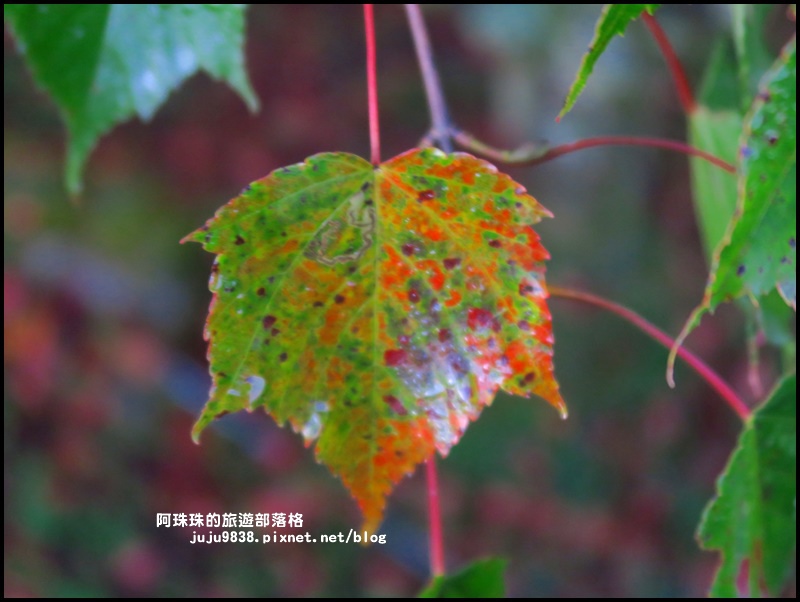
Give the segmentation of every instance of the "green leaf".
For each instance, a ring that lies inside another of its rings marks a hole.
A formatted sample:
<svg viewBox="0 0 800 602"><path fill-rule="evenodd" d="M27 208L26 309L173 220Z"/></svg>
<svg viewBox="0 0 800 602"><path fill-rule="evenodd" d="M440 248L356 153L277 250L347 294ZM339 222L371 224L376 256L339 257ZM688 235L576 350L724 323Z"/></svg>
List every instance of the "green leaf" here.
<svg viewBox="0 0 800 602"><path fill-rule="evenodd" d="M770 52L766 44L765 31L768 17L775 10L776 6L772 4L731 4L733 37L737 60L737 71L742 111L746 112L755 97L761 75L774 63L774 53Z"/></svg>
<svg viewBox="0 0 800 602"><path fill-rule="evenodd" d="M756 300L776 288L789 306L796 308L796 48L794 37L762 80L761 89L745 121L745 127L740 145L740 157L737 207L727 232L715 251L708 283L700 306L692 313L670 354L669 367L670 374L677 348L695 327L706 312L713 312L720 303L746 295Z"/></svg>
<svg viewBox="0 0 800 602"><path fill-rule="evenodd" d="M338 153L317 154L301 164L283 168L254 183L216 213L206 225L184 239L203 243L205 249L218 255L209 285L214 294L206 330L213 383L211 397L195 427L195 437L216 417L229 412L263 407L281 424L287 422L310 443L316 441L316 457L342 479L362 508L368 530L373 531L381 519L386 497L395 483L438 450L444 456L499 388L524 397L535 393L565 412L553 373L551 317L545 301L544 261L548 256L532 226L549 213L525 189L489 164L464 153L448 155L434 149L411 150L377 167L354 155Z"/></svg>
<svg viewBox="0 0 800 602"><path fill-rule="evenodd" d="M9 22L17 40L17 46L30 65L35 79L53 98L64 116L69 132L66 175L67 187L73 193L80 191L83 166L99 137L117 124L135 115L149 120L171 92L187 78L201 70L228 83L244 98L252 111L259 105L244 71L243 47L244 5L88 5L5 5L4 16Z"/></svg>
<svg viewBox="0 0 800 602"><path fill-rule="evenodd" d="M706 252L709 261L725 234L736 206L737 194L737 179L735 175L722 170L717 166L693 156L690 162L694 202ZM732 164L736 162L737 149L742 127L742 117L737 111L723 110L714 111L699 104L689 116L689 143L696 148L706 151Z"/></svg>
<svg viewBox="0 0 800 602"><path fill-rule="evenodd" d="M455 575L436 576L432 581L418 596L421 598L505 598L505 588L503 576L507 565L506 559L492 558L476 561Z"/></svg>
<svg viewBox="0 0 800 602"><path fill-rule="evenodd" d="M609 4L604 7L595 28L595 35L587 52L584 56L575 79L566 97L563 107L557 118L558 122L572 107L585 86L589 76L592 72L595 64L610 42L617 35L623 35L629 23L639 17L645 9L651 16L661 4L631 4L627 5Z"/></svg>
<svg viewBox="0 0 800 602"><path fill-rule="evenodd" d="M763 587L770 595L778 595L793 567L796 542L796 375L791 375L781 382L766 401L748 420L737 446L717 484L717 495L706 508L698 530L698 537L703 549L720 551L722 558L710 592L712 596L733 597L737 595L736 579L743 568L747 570L749 596L759 596Z"/></svg>

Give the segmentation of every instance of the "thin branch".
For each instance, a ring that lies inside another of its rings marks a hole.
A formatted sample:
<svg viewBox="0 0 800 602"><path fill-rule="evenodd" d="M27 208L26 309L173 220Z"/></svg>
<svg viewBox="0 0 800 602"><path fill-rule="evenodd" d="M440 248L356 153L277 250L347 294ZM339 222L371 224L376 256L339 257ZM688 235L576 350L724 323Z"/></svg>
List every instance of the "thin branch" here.
<svg viewBox="0 0 800 602"><path fill-rule="evenodd" d="M448 153L452 152L451 133L450 123L439 77L433 61L433 57L425 22L418 4L405 4L406 12L414 43L416 53L422 76L432 123L431 137L438 142L441 149Z"/></svg>
<svg viewBox="0 0 800 602"><path fill-rule="evenodd" d="M559 287L548 286L551 296L581 301L611 311L634 325L646 334L668 349L672 349L675 342L672 338L641 316L629 309L610 301L592 294ZM715 390L739 416L742 420L746 420L751 412L745 403L721 377L699 358L684 347L678 347L677 354Z"/></svg>
<svg viewBox="0 0 800 602"><path fill-rule="evenodd" d="M584 139L550 148L532 145L526 145L513 151L505 151L488 146L463 131L455 131L452 138L461 146L483 155L492 160L512 165L529 166L541 164L566 154L589 148L604 146L632 146L661 148L701 158L730 173L736 173L736 167L716 156L679 141L645 137L617 136L604 136Z"/></svg>
<svg viewBox="0 0 800 602"><path fill-rule="evenodd" d="M444 574L445 570L441 516L439 501L438 480L434 453L426 463L426 471L428 494L429 518L430 530L429 534L430 540L430 568L432 577L436 577Z"/></svg>
<svg viewBox="0 0 800 602"><path fill-rule="evenodd" d="M685 71L666 34L653 16L644 11L642 14L642 18L646 26L654 38L660 50L666 61L674 82L679 99L684 111L687 115L691 114L696 108L696 104Z"/></svg>
<svg viewBox="0 0 800 602"><path fill-rule="evenodd" d="M376 166L380 164L380 141L378 111L377 80L376 71L376 51L373 8L373 4L363 4L367 53L367 68L368 102L371 158L372 164Z"/></svg>

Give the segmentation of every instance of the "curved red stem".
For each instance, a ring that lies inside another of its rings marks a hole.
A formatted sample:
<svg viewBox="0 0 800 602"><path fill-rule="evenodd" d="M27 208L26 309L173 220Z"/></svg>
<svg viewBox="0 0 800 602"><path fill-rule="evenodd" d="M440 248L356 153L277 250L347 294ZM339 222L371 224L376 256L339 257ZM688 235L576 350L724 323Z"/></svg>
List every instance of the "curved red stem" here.
<svg viewBox="0 0 800 602"><path fill-rule="evenodd" d="M701 158L731 173L736 173L736 167L716 156L681 142L677 141L662 139L642 137L616 136L603 136L599 137L589 138L551 148L542 155L520 163L526 165L534 165L548 161L562 155L589 148L601 146L638 146L662 148Z"/></svg>
<svg viewBox="0 0 800 602"><path fill-rule="evenodd" d="M665 33L654 17L646 12L642 12L642 18L646 26L654 38L660 50L666 61L674 82L679 99L684 111L687 115L692 113L696 109L696 104L684 69Z"/></svg>
<svg viewBox="0 0 800 602"><path fill-rule="evenodd" d="M376 166L380 164L380 142L378 112L377 80L376 71L376 50L374 24L373 4L363 4L364 14L367 55L367 71L369 123L370 137L371 159L372 164Z"/></svg>
<svg viewBox="0 0 800 602"><path fill-rule="evenodd" d="M548 286L551 296L575 300L590 304L611 311L634 325L646 334L667 348L672 349L675 342L672 338L641 316L631 310L606 299L592 294L559 287ZM713 388L714 388L743 421L749 417L751 411L745 403L721 377L699 358L684 347L678 347L677 354Z"/></svg>

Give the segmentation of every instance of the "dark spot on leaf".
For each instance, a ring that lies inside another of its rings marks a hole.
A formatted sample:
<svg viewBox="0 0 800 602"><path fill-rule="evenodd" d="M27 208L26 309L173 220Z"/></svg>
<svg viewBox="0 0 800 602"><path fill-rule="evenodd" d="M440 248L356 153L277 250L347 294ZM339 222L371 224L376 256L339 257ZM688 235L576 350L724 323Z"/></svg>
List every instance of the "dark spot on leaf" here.
<svg viewBox="0 0 800 602"><path fill-rule="evenodd" d="M746 267L743 265L739 265L736 272L738 276L742 276L745 272L746 271Z"/></svg>
<svg viewBox="0 0 800 602"><path fill-rule="evenodd" d="M536 377L534 372L529 372L524 376L523 380L523 384L529 384L534 381Z"/></svg>
<svg viewBox="0 0 800 602"><path fill-rule="evenodd" d="M470 330L489 328L496 332L500 329L499 323L490 311L479 308L469 308L467 316L467 324Z"/></svg>
<svg viewBox="0 0 800 602"><path fill-rule="evenodd" d="M263 318L262 322L264 330L268 329L271 329L274 324L276 323L277 319L274 315L268 315Z"/></svg>
<svg viewBox="0 0 800 602"><path fill-rule="evenodd" d="M274 336L278 335L281 331L278 329L277 328L273 328L270 332L271 335Z"/></svg>
<svg viewBox="0 0 800 602"><path fill-rule="evenodd" d="M224 292L226 292L230 293L235 291L235 286L231 285L230 285L223 288Z"/></svg>
<svg viewBox="0 0 800 602"><path fill-rule="evenodd" d="M224 410L215 415L216 420L217 419L222 418L230 413L228 410Z"/></svg>
<svg viewBox="0 0 800 602"><path fill-rule="evenodd" d="M488 242L489 246L493 247L494 248L500 248L501 244L500 240L496 239L493 239Z"/></svg>
<svg viewBox="0 0 800 602"><path fill-rule="evenodd" d="M280 362L284 362L288 359L286 358L288 357L286 352L284 352L280 354L278 359L279 359Z"/></svg>
<svg viewBox="0 0 800 602"><path fill-rule="evenodd" d="M527 321L523 320L518 321L518 326L521 330L528 331L530 330L530 325Z"/></svg>
<svg viewBox="0 0 800 602"><path fill-rule="evenodd" d="M519 209L523 207L523 204L520 202L516 202L515 204L515 208Z"/></svg>
<svg viewBox="0 0 800 602"><path fill-rule="evenodd" d="M366 192L370 187L370 183L369 182L365 182L361 187L360 189L362 192Z"/></svg>
<svg viewBox="0 0 800 602"><path fill-rule="evenodd" d="M219 266L217 262L216 261L212 264L211 271L214 275L215 274L219 272Z"/></svg>
<svg viewBox="0 0 800 602"><path fill-rule="evenodd" d="M795 248L796 246L796 241L795 237L790 237L789 241L789 245L791 248Z"/></svg>
<svg viewBox="0 0 800 602"><path fill-rule="evenodd" d="M431 200L435 198L435 192L432 190L423 190L418 193L417 201L422 202Z"/></svg>
<svg viewBox="0 0 800 602"><path fill-rule="evenodd" d="M266 292L264 287L261 287L257 289L256 294L259 296L264 296Z"/></svg>
<svg viewBox="0 0 800 602"><path fill-rule="evenodd" d="M446 269L450 270L460 265L462 259L458 258L447 258L443 260L443 264Z"/></svg>
<svg viewBox="0 0 800 602"><path fill-rule="evenodd" d="M518 290L519 294L524 296L534 292L535 288L531 285L523 282L519 284Z"/></svg>
<svg viewBox="0 0 800 602"><path fill-rule="evenodd" d="M312 303L313 307L322 307L324 304L320 301L316 301Z"/></svg>
<svg viewBox="0 0 800 602"><path fill-rule="evenodd" d="M372 206L373 204L373 200L371 199L367 199L364 204L367 206Z"/></svg>
<svg viewBox="0 0 800 602"><path fill-rule="evenodd" d="M237 235L235 241L234 241L236 245L241 245L245 243L245 240L239 235Z"/></svg>
<svg viewBox="0 0 800 602"><path fill-rule="evenodd" d="M354 326L354 327L351 328L351 333L353 334L357 334L359 332L359 328Z"/></svg>
<svg viewBox="0 0 800 602"><path fill-rule="evenodd" d="M758 93L757 98L765 102L769 102L771 100L771 96L769 92L767 90L763 90Z"/></svg>
<svg viewBox="0 0 800 602"><path fill-rule="evenodd" d="M386 395L382 398L392 410L399 415L403 416L407 414L407 410L403 405L398 398L392 395Z"/></svg>
<svg viewBox="0 0 800 602"><path fill-rule="evenodd" d="M401 250L404 255L409 256L413 255L415 251L415 247L411 244L407 243L402 245Z"/></svg>
<svg viewBox="0 0 800 602"><path fill-rule="evenodd" d="M394 349L385 351L384 356L384 361L387 366L392 367L396 367L404 363L407 359L407 351L400 349Z"/></svg>
<svg viewBox="0 0 800 602"><path fill-rule="evenodd" d="M345 298L343 295L339 294L337 294L334 298L335 303L340 304L344 303L345 299Z"/></svg>
<svg viewBox="0 0 800 602"><path fill-rule="evenodd" d="M777 143L778 137L775 133L770 133L766 135L766 139L769 145L773 145Z"/></svg>
<svg viewBox="0 0 800 602"><path fill-rule="evenodd" d="M416 303L420 300L420 296L419 292L415 289L410 289L408 293L408 298L412 303Z"/></svg>
<svg viewBox="0 0 800 602"><path fill-rule="evenodd" d="M781 264L787 264L790 262L788 258L789 257L783 256L780 261Z"/></svg>
<svg viewBox="0 0 800 602"><path fill-rule="evenodd" d="M438 333L438 340L443 343L448 341L452 339L452 334L450 330L448 329L440 329Z"/></svg>
<svg viewBox="0 0 800 602"><path fill-rule="evenodd" d="M284 231L282 231L281 234L282 237L286 237L287 235L288 234Z"/></svg>

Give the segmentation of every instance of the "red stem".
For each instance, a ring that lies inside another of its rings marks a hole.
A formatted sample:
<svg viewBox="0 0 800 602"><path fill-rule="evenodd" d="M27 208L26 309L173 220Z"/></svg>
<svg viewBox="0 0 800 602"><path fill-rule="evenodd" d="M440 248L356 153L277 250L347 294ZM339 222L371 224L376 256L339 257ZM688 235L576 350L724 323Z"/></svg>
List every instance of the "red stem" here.
<svg viewBox="0 0 800 602"><path fill-rule="evenodd" d="M615 136L604 136L585 139L551 148L540 156L524 162L523 165L534 165L548 161L562 155L589 148L601 146L638 146L662 148L701 158L731 173L736 173L735 166L711 154L681 142L671 140L641 137Z"/></svg>
<svg viewBox="0 0 800 602"><path fill-rule="evenodd" d="M435 454L426 463L426 472L428 492L428 497L430 532L430 569L433 578L444 574L444 558L441 516L439 501L438 481L435 460Z"/></svg>
<svg viewBox="0 0 800 602"><path fill-rule="evenodd" d="M552 296L580 301L611 311L634 325L668 349L672 349L675 342L672 338L641 316L630 310L613 302L588 293L557 287L549 286L548 290ZM724 380L699 358L684 347L678 347L677 354L713 388L717 391L720 395L739 416L742 420L746 420L752 412L743 401Z"/></svg>
<svg viewBox="0 0 800 602"><path fill-rule="evenodd" d="M378 113L377 79L376 74L376 51L373 10L373 4L364 4L364 14L367 54L367 73L370 143L372 164L376 166L380 164L380 143Z"/></svg>
<svg viewBox="0 0 800 602"><path fill-rule="evenodd" d="M653 36L660 50L666 61L674 82L679 99L684 111L687 115L691 114L696 108L696 104L684 69L665 33L654 17L645 11L642 14L643 21L650 32Z"/></svg>

